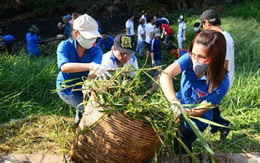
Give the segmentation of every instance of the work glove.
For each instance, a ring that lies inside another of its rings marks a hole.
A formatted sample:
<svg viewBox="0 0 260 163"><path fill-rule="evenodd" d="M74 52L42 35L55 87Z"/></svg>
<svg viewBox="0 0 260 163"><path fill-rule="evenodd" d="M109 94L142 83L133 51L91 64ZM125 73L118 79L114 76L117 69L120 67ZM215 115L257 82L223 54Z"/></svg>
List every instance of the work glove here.
<svg viewBox="0 0 260 163"><path fill-rule="evenodd" d="M95 74L96 74L97 78L106 79L107 75L109 77L111 77L111 76L108 72L106 67L99 64L97 64L93 62L89 64L89 70Z"/></svg>
<svg viewBox="0 0 260 163"><path fill-rule="evenodd" d="M185 111L178 100L175 100L171 102L171 107L170 107L173 112L176 119L179 119L181 114L181 111L180 110L184 111L185 113Z"/></svg>
<svg viewBox="0 0 260 163"><path fill-rule="evenodd" d="M152 66L156 66L155 63L154 59L153 61L152 59Z"/></svg>
<svg viewBox="0 0 260 163"><path fill-rule="evenodd" d="M186 37L183 37L183 41L186 41Z"/></svg>

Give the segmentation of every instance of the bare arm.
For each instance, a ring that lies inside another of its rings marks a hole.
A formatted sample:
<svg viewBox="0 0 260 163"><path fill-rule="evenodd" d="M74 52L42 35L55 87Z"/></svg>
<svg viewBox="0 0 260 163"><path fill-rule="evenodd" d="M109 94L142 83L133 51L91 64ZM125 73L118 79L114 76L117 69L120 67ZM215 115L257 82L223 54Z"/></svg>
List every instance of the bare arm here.
<svg viewBox="0 0 260 163"><path fill-rule="evenodd" d="M172 76L176 76L180 74L181 73L181 69L178 63L176 62L174 62L165 69L165 73L162 73L160 79L160 83L165 96L166 96L167 100L171 102L171 101L176 100L177 100L176 93L174 89L173 81L172 80Z"/></svg>
<svg viewBox="0 0 260 163"><path fill-rule="evenodd" d="M66 63L61 66L61 71L67 73L74 73L78 72L89 71L89 63Z"/></svg>

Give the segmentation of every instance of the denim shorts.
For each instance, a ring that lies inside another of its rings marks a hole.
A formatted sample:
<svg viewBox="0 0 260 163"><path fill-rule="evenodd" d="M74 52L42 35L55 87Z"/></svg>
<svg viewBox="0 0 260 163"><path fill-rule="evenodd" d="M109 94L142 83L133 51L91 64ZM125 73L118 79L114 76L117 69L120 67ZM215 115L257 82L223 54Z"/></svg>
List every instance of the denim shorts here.
<svg viewBox="0 0 260 163"><path fill-rule="evenodd" d="M78 91L80 92L74 92L71 94L58 94L61 99L69 105L76 109L77 109L81 112L84 112L84 107L82 101L83 103L83 96L82 92Z"/></svg>

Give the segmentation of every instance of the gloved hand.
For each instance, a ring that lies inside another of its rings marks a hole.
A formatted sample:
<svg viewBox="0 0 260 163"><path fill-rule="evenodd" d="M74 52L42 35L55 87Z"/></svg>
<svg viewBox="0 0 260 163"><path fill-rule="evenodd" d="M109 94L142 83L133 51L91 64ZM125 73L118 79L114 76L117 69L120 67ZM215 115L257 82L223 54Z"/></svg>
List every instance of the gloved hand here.
<svg viewBox="0 0 260 163"><path fill-rule="evenodd" d="M186 41L186 37L183 37L183 41Z"/></svg>
<svg viewBox="0 0 260 163"><path fill-rule="evenodd" d="M152 60L152 66L155 66L155 62L156 61Z"/></svg>
<svg viewBox="0 0 260 163"><path fill-rule="evenodd" d="M100 77L110 76L110 74L108 72L106 67L99 64L97 64L93 62L89 64L89 70L96 74L98 78L99 77L102 76Z"/></svg>
<svg viewBox="0 0 260 163"><path fill-rule="evenodd" d="M171 110L172 110L174 114L176 119L179 118L180 118L181 112L180 110L184 111L185 113L185 111L178 100L175 100L171 102Z"/></svg>

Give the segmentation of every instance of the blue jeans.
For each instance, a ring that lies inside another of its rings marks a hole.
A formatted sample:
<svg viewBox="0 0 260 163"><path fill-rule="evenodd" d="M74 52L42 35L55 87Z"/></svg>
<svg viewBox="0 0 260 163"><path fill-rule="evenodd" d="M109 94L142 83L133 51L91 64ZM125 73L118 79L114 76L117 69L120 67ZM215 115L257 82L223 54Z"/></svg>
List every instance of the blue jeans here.
<svg viewBox="0 0 260 163"><path fill-rule="evenodd" d="M152 75L153 77L159 75L159 71L156 69L152 71ZM161 60L153 60L155 61L155 65L151 65L154 66L160 66L161 64Z"/></svg>
<svg viewBox="0 0 260 163"><path fill-rule="evenodd" d="M220 111L219 107L215 107L217 108L213 108L213 117L212 121L225 126L228 126L230 122L226 120L220 116ZM210 131L211 133L215 133L221 128L216 126L212 125L210 127Z"/></svg>
<svg viewBox="0 0 260 163"><path fill-rule="evenodd" d="M75 122L76 123L78 123L79 122L81 118L83 113L84 113L84 107L82 103L83 101L83 95L81 91L77 91L79 92L74 92L71 94L58 94L61 99L69 105L76 109Z"/></svg>
<svg viewBox="0 0 260 163"><path fill-rule="evenodd" d="M172 37L172 35L166 35L164 42L165 46L168 46L169 41Z"/></svg>
<svg viewBox="0 0 260 163"><path fill-rule="evenodd" d="M179 126L179 130L178 132L180 133L176 133L178 138L180 138L185 145L186 145L188 149L192 152L192 144L197 138L197 137L193 131L191 130L184 130L180 127ZM187 154L187 152L182 146L176 138L174 140L174 153L177 154ZM206 129L207 126L204 126L206 127L200 128L201 133L202 132Z"/></svg>
<svg viewBox="0 0 260 163"><path fill-rule="evenodd" d="M136 52L140 53L139 54L139 57L143 57L144 43L143 41L138 40L137 49L136 47Z"/></svg>

